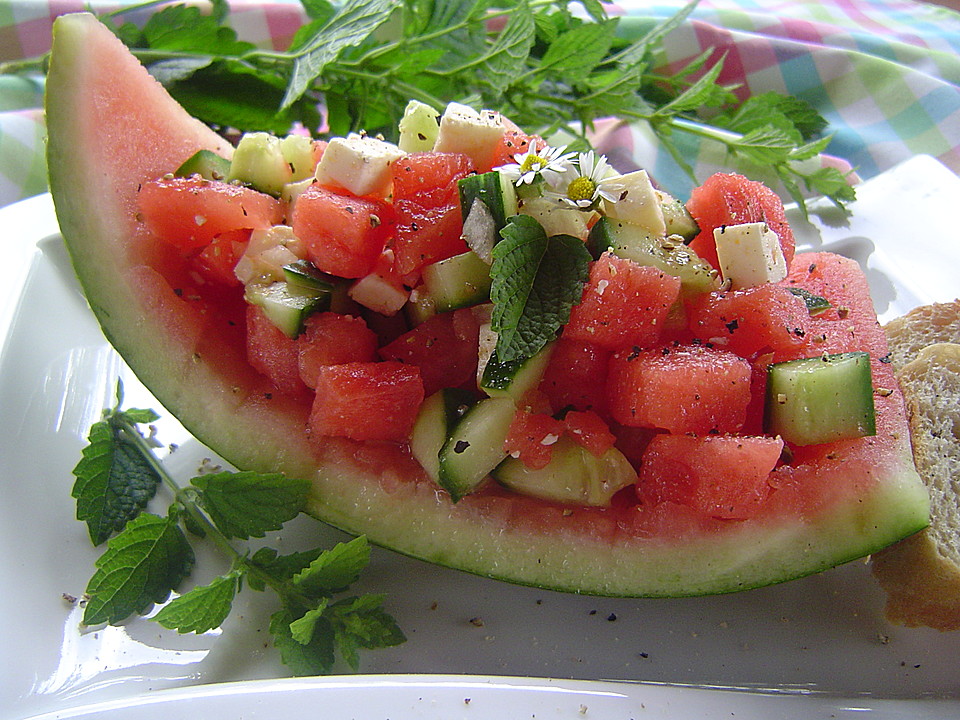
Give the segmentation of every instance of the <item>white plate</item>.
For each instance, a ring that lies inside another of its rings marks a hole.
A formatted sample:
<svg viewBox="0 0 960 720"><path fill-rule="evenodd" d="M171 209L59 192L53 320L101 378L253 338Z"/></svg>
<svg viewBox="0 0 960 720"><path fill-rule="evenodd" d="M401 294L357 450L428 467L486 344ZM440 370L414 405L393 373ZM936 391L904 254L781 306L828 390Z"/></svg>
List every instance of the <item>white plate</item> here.
<svg viewBox="0 0 960 720"><path fill-rule="evenodd" d="M856 712L884 718L960 716L960 634L891 627L882 617L883 595L861 562L799 581L730 596L668 600L605 599L562 594L490 581L377 550L358 589L388 593L387 607L410 638L404 646L364 654L361 677L306 683L237 683L285 676L268 642L267 619L273 608L267 595L244 591L223 633L181 637L141 618L120 627L80 631L78 607L63 596L81 596L98 554L75 518L71 475L89 426L112 401L116 377L124 377L129 405L158 407L105 342L76 284L46 195L0 211L9 273L0 306L0 424L0 617L4 621L0 646L0 719L34 715L141 718L178 717L189 697L192 711L216 703L218 717L259 718L324 705L334 717L389 717L395 720L441 717L507 718L488 708L516 707L513 717L532 717L525 708L539 706L537 717L637 717L721 717L839 717ZM818 206L814 226L795 221L802 245L841 250L865 263L882 317L890 318L922 302L953 299L959 292L960 247L952 242L960 179L931 159L920 157L863 185L850 227L830 227L830 208ZM161 440L181 446L168 460L173 473L186 480L209 453L167 416L158 424ZM335 541L342 535L305 518L278 540L285 551ZM643 682L601 688L558 681L504 680L505 676ZM202 556L198 582L220 570ZM355 705L358 690L373 709L362 715ZM476 698L466 707L461 693ZM443 679L435 674L475 676Z"/></svg>

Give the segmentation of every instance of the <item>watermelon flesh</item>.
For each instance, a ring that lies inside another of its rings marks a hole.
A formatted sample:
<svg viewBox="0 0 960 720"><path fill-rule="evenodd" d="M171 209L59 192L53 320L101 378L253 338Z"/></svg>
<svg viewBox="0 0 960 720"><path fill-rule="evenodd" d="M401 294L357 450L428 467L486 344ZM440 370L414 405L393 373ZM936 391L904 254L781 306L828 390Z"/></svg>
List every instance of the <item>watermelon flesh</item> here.
<svg viewBox="0 0 960 720"><path fill-rule="evenodd" d="M229 157L230 146L184 112L106 29L87 13L57 19L46 100L50 181L61 230L87 298L110 341L149 389L196 437L237 467L264 472L277 470L313 481L309 512L321 520L404 554L486 576L567 591L626 596L671 596L729 592L803 576L870 553L927 525L927 494L913 467L900 394L878 397L878 436L807 448L766 476L769 489L744 485L745 495L762 496L762 510L733 498L726 518L698 512L677 493L651 505L621 498L608 507L569 507L511 493L491 483L455 504L428 479L403 442L326 436L319 442L305 429L328 423L360 424L364 417L348 417L350 408L319 407L308 390L285 392L248 362L245 304L240 296L198 281L194 266L180 250L158 241L137 219L137 187L169 172L202 147ZM888 368L877 360L887 353L857 264L832 256L796 256L787 283L806 287L850 309L842 327L874 354L875 385L896 388ZM397 391L390 433L410 422L408 410L423 394L421 370L406 364L388 380ZM593 352L589 346L596 315L580 316L581 335L564 339L568 367L581 370L612 353L607 344ZM605 398L576 390L559 365L549 370L548 402L572 396L583 400L579 411L606 417ZM351 362L336 373L310 375L316 385L330 382L330 375L349 375L360 396L370 384L373 365L396 371L400 362ZM676 284L650 272L621 275L657 288L656 316L663 319L677 296ZM650 430L611 423L612 436L629 439L632 456L650 453ZM739 336L757 360L780 349L743 331ZM839 341L839 328L827 319L806 320L812 329ZM772 455L769 441L752 453L750 467L760 468ZM283 375L299 379L299 367L283 356ZM736 311L747 319L756 307L743 300ZM703 476L689 473L689 497ZM380 327L376 332L398 338L404 333ZM680 341L702 341L691 328ZM600 333L608 344L620 330Z"/></svg>

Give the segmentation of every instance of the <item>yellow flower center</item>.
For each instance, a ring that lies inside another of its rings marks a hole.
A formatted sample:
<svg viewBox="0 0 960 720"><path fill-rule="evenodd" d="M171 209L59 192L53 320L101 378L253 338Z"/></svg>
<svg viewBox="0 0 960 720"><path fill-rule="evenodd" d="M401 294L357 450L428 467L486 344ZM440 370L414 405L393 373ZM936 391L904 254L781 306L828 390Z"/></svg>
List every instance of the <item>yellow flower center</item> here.
<svg viewBox="0 0 960 720"><path fill-rule="evenodd" d="M521 173L533 172L537 172L547 165L545 160L539 156L535 155L528 155L524 160L520 167Z"/></svg>
<svg viewBox="0 0 960 720"><path fill-rule="evenodd" d="M596 183L588 177L580 176L569 183L567 190L567 195L572 201L593 200L596 189Z"/></svg>

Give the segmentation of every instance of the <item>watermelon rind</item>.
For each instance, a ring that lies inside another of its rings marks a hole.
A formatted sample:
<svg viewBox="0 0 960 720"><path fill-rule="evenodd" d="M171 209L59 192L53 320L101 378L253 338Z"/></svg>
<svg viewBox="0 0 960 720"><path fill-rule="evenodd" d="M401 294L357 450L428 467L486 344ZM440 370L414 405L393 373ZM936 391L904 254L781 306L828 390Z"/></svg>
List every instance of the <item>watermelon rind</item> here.
<svg viewBox="0 0 960 720"><path fill-rule="evenodd" d="M308 511L322 521L403 554L483 576L559 590L613 596L673 596L724 593L770 584L810 574L869 554L928 525L928 495L913 466L908 437L899 438L897 449L865 493L803 517L736 523L720 534L644 538L625 533L593 533L576 512L557 514L552 524L519 523L508 513L489 512L469 497L456 504L428 483L396 482L398 469L357 464L345 453L319 452L305 433L303 411L279 397L269 401L233 372L237 358L219 358L182 316L156 311L174 301L165 299L138 238L135 197L138 184L169 172L201 148L229 156L230 146L183 110L92 14L76 13L56 19L46 91L49 179L59 224L80 283L107 338L159 402L199 440L237 467L263 472L278 471L313 481Z"/></svg>

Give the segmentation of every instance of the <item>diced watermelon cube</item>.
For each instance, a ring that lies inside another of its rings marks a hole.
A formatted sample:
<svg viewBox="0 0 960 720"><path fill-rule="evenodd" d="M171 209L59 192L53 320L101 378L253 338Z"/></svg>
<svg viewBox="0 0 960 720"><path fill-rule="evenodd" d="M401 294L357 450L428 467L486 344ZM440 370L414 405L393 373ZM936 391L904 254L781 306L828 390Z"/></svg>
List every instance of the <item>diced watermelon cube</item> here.
<svg viewBox="0 0 960 720"><path fill-rule="evenodd" d="M614 445L616 439L605 421L596 413L590 410L584 411L571 410L564 415L563 424L565 430L572 440L583 447L595 456L600 457Z"/></svg>
<svg viewBox="0 0 960 720"><path fill-rule="evenodd" d="M519 459L530 469L542 469L550 462L553 447L565 431L564 423L548 414L541 412L533 412L532 408L521 406L517 411L511 424L504 442L503 450L513 457Z"/></svg>
<svg viewBox="0 0 960 720"><path fill-rule="evenodd" d="M194 175L193 177L167 177L143 183L137 197L140 217L149 231L161 240L183 251L190 251L204 247L220 234L239 229L263 229L279 223L283 216L283 207L278 199L243 186L220 181L206 180Z"/></svg>
<svg viewBox="0 0 960 720"><path fill-rule="evenodd" d="M774 353L776 362L816 354L816 333L804 301L782 285L766 284L743 290L705 295L689 307L689 330L700 340L732 351L744 358L753 358L762 353Z"/></svg>
<svg viewBox="0 0 960 720"><path fill-rule="evenodd" d="M316 377L322 366L340 364L351 362L371 362L376 359L377 345L377 337L367 326L364 320L359 317L331 312L324 312L311 315L306 319L304 332L297 340L299 374L306 385L312 388L316 386Z"/></svg>
<svg viewBox="0 0 960 720"><path fill-rule="evenodd" d="M426 152L409 154L391 165L394 191L394 205L397 215L397 232L394 244L397 271L402 275L416 273L424 266L467 251L466 242L461 238L462 222L457 181L476 171L470 157L457 153Z"/></svg>
<svg viewBox="0 0 960 720"><path fill-rule="evenodd" d="M408 439L424 396L424 390L417 367L387 360L386 362L355 362L321 367L316 377L316 393L308 423L309 432L315 437L344 437L356 440L403 441Z"/></svg>
<svg viewBox="0 0 960 720"><path fill-rule="evenodd" d="M339 193L314 183L298 197L294 207L292 222L294 234L304 243L308 257L320 270L340 277L351 278L363 277L373 270L385 246L387 239L393 234L395 223L393 210L388 203L372 198L361 198Z"/></svg>
<svg viewBox="0 0 960 720"><path fill-rule="evenodd" d="M298 360L299 354L297 342L289 337L268 319L259 306L246 304L246 322L247 330L246 339L248 360L253 367L271 380L277 388L287 393L294 394L306 391L306 387L301 379Z"/></svg>
<svg viewBox="0 0 960 720"><path fill-rule="evenodd" d="M378 352L383 359L403 362L419 368L425 391L428 395L445 388L459 387L475 378L477 370L479 334L479 323L471 310L465 309L435 315L381 348Z"/></svg>
<svg viewBox="0 0 960 720"><path fill-rule="evenodd" d="M549 398L554 412L558 412L566 408L573 408L577 410L594 410L604 417L607 411L606 390L607 366L611 352L592 343L582 342L570 339L564 334L555 344L539 387Z"/></svg>
<svg viewBox="0 0 960 720"><path fill-rule="evenodd" d="M588 281L579 304L573 307L570 319L563 332L565 339L591 343L610 350L633 347L648 348L658 343L668 313L678 298L680 287L680 279L662 272L654 267L644 266L605 252L591 267Z"/></svg>
<svg viewBox="0 0 960 720"><path fill-rule="evenodd" d="M687 207L698 224L700 231L690 244L691 249L718 269L719 267L713 229L727 225L760 222L766 222L770 229L777 233L788 268L795 253L795 239L786 218L781 199L775 192L762 183L750 180L738 174L716 173L692 191Z"/></svg>
<svg viewBox="0 0 960 720"><path fill-rule="evenodd" d="M226 232L218 235L193 258L194 263L205 277L225 286L235 286L241 284L234 271L237 263L243 255L248 245L251 231L247 229L241 229Z"/></svg>
<svg viewBox="0 0 960 720"><path fill-rule="evenodd" d="M732 353L700 346L666 346L658 349L644 351L637 349L620 351L611 356L608 395L611 413L615 420L623 425L664 429L673 433L696 433L737 432L746 420L746 409L750 401L751 367L748 362Z"/></svg>
<svg viewBox="0 0 960 720"><path fill-rule="evenodd" d="M697 436L660 434L651 441L644 455L637 488L641 502L653 504L674 503L693 508L716 518L731 519L745 519L757 514L770 492L771 486L768 480L780 457L783 445L781 438L734 436Z"/></svg>

